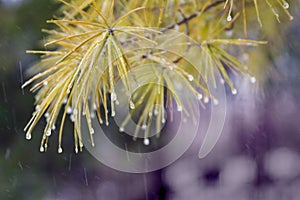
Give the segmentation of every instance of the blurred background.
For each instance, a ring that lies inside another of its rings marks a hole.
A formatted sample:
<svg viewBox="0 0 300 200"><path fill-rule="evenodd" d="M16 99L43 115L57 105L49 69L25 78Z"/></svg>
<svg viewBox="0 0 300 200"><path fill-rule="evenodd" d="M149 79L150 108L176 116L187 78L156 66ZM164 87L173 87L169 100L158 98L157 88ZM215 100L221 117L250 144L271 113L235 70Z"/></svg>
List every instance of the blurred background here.
<svg viewBox="0 0 300 200"><path fill-rule="evenodd" d="M36 128L31 141L25 141L23 129L30 117L33 110L34 95L28 92L28 88L22 90L21 85L26 78L26 71L32 64L38 60L38 56L25 54L26 49L41 49L41 42L45 36L41 32L41 28L51 28L44 21L53 17L59 5L51 0L0 0L0 137L0 199L45 200L77 200L128 199L132 200L147 199L162 199L233 200L298 200L300 195L300 55L300 16L299 7L292 7L291 11L295 19L288 23L278 24L268 35L269 45L253 50L249 58L251 63L269 70L261 70L264 74L256 84L249 84L249 80L237 79L239 95L228 97L227 120L220 140L212 152L204 159L198 159L197 155L203 137L200 135L183 157L168 167L159 171L145 174L132 174L119 172L102 165L86 151L76 155L73 151L72 128L64 130L64 154L57 154L56 141L55 136L50 143L50 147L47 153L40 153L39 148L42 130L43 122ZM256 56L252 61L251 55Z"/></svg>

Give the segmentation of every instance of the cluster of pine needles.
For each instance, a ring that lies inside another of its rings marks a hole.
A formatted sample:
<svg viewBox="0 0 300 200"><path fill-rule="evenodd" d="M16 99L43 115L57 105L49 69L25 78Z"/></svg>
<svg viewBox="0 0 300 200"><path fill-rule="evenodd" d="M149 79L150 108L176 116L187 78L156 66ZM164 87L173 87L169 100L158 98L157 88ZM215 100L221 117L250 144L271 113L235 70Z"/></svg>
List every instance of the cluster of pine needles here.
<svg viewBox="0 0 300 200"><path fill-rule="evenodd" d="M31 50L27 53L41 54L41 60L30 69L35 75L21 87L35 83L29 91L36 92L35 110L29 122L25 128L27 139L31 139L34 127L45 116L46 122L39 151L43 152L47 150L49 139L54 132L58 134L58 152L62 153L62 141L65 119L70 118L74 125L75 152L81 151L83 147L81 126L82 120L86 120L92 145L96 145L93 139L94 130L92 124L93 118L97 118L100 124L109 125L109 120L119 114L115 108L119 103L119 98L126 98L131 112L125 119L120 128L120 132L126 131L126 124L131 115L138 114L136 130L133 139L137 137L141 128L144 132L144 137L147 144L150 124L155 122L158 132L167 121L165 110L166 106L173 112L189 112L185 102L180 99L183 93L178 90L178 84L186 92L191 93L202 103L212 102L218 105L218 100L213 97L207 86L208 82L222 81L228 85L233 94L237 93L229 74L242 74L248 77L254 83L256 79L250 68L238 59L239 49L243 46L256 46L267 42L248 39L247 22L254 17L246 14L256 12L255 17L259 25L263 24L260 13L260 9L268 8L279 21L279 13L283 13L291 19L292 15L288 12L289 4L284 0L218 0L147 0L143 1L129 0L59 0L62 5L60 11L60 16L47 21L57 27L52 30L43 30L48 36L44 45L46 50ZM144 82L148 84L131 92L132 86ZM228 32L234 30L237 34L237 38L228 37ZM115 87L118 81L124 88L124 93ZM173 47L179 54L165 51ZM221 74L222 80L215 79L216 73ZM189 57L196 65L192 65L185 57ZM177 36L181 34L185 36L181 38Z"/></svg>

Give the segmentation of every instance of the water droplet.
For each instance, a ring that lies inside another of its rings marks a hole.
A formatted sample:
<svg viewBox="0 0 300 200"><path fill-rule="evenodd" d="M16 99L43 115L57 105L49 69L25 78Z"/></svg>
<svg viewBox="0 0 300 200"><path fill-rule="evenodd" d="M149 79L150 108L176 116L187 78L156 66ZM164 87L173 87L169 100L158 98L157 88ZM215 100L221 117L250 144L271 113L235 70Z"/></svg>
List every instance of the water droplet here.
<svg viewBox="0 0 300 200"><path fill-rule="evenodd" d="M58 153L60 154L64 151L63 150L60 146L58 149Z"/></svg>
<svg viewBox="0 0 300 200"><path fill-rule="evenodd" d="M204 97L203 96L202 94L198 94L197 96L198 100L200 100Z"/></svg>
<svg viewBox="0 0 300 200"><path fill-rule="evenodd" d="M165 122L166 124L166 119L164 117L162 120L163 125Z"/></svg>
<svg viewBox="0 0 300 200"><path fill-rule="evenodd" d="M94 134L95 132L93 128L91 128L90 133L90 134Z"/></svg>
<svg viewBox="0 0 300 200"><path fill-rule="evenodd" d="M117 99L116 93L114 92L112 92L111 95L111 101L116 101Z"/></svg>
<svg viewBox="0 0 300 200"><path fill-rule="evenodd" d="M255 77L251 77L250 80L251 83L255 83L256 82L256 78Z"/></svg>
<svg viewBox="0 0 300 200"><path fill-rule="evenodd" d="M45 86L49 85L48 84L48 81L44 81L43 84Z"/></svg>
<svg viewBox="0 0 300 200"><path fill-rule="evenodd" d="M112 118L113 117L116 115L115 111L112 111L111 114Z"/></svg>
<svg viewBox="0 0 300 200"><path fill-rule="evenodd" d="M63 100L63 104L66 104L68 100L68 98L66 98Z"/></svg>
<svg viewBox="0 0 300 200"><path fill-rule="evenodd" d="M232 21L232 16L229 14L227 18L228 23L229 22Z"/></svg>
<svg viewBox="0 0 300 200"><path fill-rule="evenodd" d="M124 128L122 127L120 127L119 130L119 132L124 132Z"/></svg>
<svg viewBox="0 0 300 200"><path fill-rule="evenodd" d="M194 79L195 78L191 75L188 75L188 79L189 81L193 81Z"/></svg>
<svg viewBox="0 0 300 200"><path fill-rule="evenodd" d="M94 102L93 107L94 108L92 109L97 110L97 106Z"/></svg>
<svg viewBox="0 0 300 200"><path fill-rule="evenodd" d="M143 124L145 125L142 125L141 129L144 130L148 129L147 128L147 125Z"/></svg>
<svg viewBox="0 0 300 200"><path fill-rule="evenodd" d="M237 94L237 89L234 88L232 91L232 94L235 95Z"/></svg>
<svg viewBox="0 0 300 200"><path fill-rule="evenodd" d="M147 138L145 138L143 144L144 142L144 145L148 146L150 144L150 140Z"/></svg>
<svg viewBox="0 0 300 200"><path fill-rule="evenodd" d="M75 118L73 114L71 115L70 116L70 120L73 122L75 122Z"/></svg>
<svg viewBox="0 0 300 200"><path fill-rule="evenodd" d="M56 127L53 123L52 130L55 130L56 128Z"/></svg>
<svg viewBox="0 0 300 200"><path fill-rule="evenodd" d="M35 109L37 110L35 111L40 111L41 110L41 106L40 105L36 105Z"/></svg>
<svg viewBox="0 0 300 200"><path fill-rule="evenodd" d="M40 152L44 152L45 150L43 146L40 147Z"/></svg>
<svg viewBox="0 0 300 200"><path fill-rule="evenodd" d="M206 96L204 99L204 103L209 103L209 98Z"/></svg>
<svg viewBox="0 0 300 200"><path fill-rule="evenodd" d="M158 111L156 108L154 111L154 115L157 116L159 112Z"/></svg>
<svg viewBox="0 0 300 200"><path fill-rule="evenodd" d="M78 148L76 146L75 148L75 152L77 155L78 151Z"/></svg>
<svg viewBox="0 0 300 200"><path fill-rule="evenodd" d="M71 114L72 112L72 108L69 106L66 111L67 114Z"/></svg>
<svg viewBox="0 0 300 200"><path fill-rule="evenodd" d="M47 137L51 136L51 129L48 129L46 132L46 136L49 136Z"/></svg>
<svg viewBox="0 0 300 200"><path fill-rule="evenodd" d="M135 109L135 106L133 102L131 100L130 102L130 109Z"/></svg>
<svg viewBox="0 0 300 200"><path fill-rule="evenodd" d="M283 1L283 7L286 9L290 8L289 7L289 3L284 0Z"/></svg>
<svg viewBox="0 0 300 200"><path fill-rule="evenodd" d="M26 138L27 140L31 140L32 136L31 133L27 132L26 134Z"/></svg>
<svg viewBox="0 0 300 200"><path fill-rule="evenodd" d="M225 84L225 80L221 78L220 81L220 82L223 86Z"/></svg>
<svg viewBox="0 0 300 200"><path fill-rule="evenodd" d="M48 113L49 112L45 113L44 117L47 118L49 118L50 114Z"/></svg>
<svg viewBox="0 0 300 200"><path fill-rule="evenodd" d="M178 105L177 111L180 112L181 112L183 108L182 107L181 105Z"/></svg>
<svg viewBox="0 0 300 200"><path fill-rule="evenodd" d="M94 112L91 113L91 117L93 120L96 116Z"/></svg>

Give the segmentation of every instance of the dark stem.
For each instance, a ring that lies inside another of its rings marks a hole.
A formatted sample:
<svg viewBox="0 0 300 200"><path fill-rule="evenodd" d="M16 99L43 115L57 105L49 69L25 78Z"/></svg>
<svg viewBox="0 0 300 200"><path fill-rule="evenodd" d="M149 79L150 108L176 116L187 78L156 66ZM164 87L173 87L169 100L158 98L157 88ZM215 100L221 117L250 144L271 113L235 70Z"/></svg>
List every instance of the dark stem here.
<svg viewBox="0 0 300 200"><path fill-rule="evenodd" d="M186 24L191 20L195 18L200 14L205 12L219 5L220 4L225 2L225 0L221 0L214 2L209 5L206 7L200 12L200 10L199 10L196 12L176 23L168 26L161 30L163 32L167 31L168 30L173 29L176 27L174 26L179 26L183 24Z"/></svg>

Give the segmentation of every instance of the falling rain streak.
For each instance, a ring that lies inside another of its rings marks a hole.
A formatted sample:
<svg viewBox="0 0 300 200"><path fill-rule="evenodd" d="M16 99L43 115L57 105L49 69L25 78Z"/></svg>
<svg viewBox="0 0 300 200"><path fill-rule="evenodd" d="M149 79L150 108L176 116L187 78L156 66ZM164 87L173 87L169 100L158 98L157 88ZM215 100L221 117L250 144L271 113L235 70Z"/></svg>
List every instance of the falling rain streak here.
<svg viewBox="0 0 300 200"><path fill-rule="evenodd" d="M2 89L3 93L4 101L6 104L8 102L7 95L5 87L5 83L3 81L2 83Z"/></svg>
<svg viewBox="0 0 300 200"><path fill-rule="evenodd" d="M23 77L23 68L22 63L23 62L19 61L19 65L20 77L20 82L22 86L24 82ZM21 87L22 93L24 96L24 89L25 88Z"/></svg>

